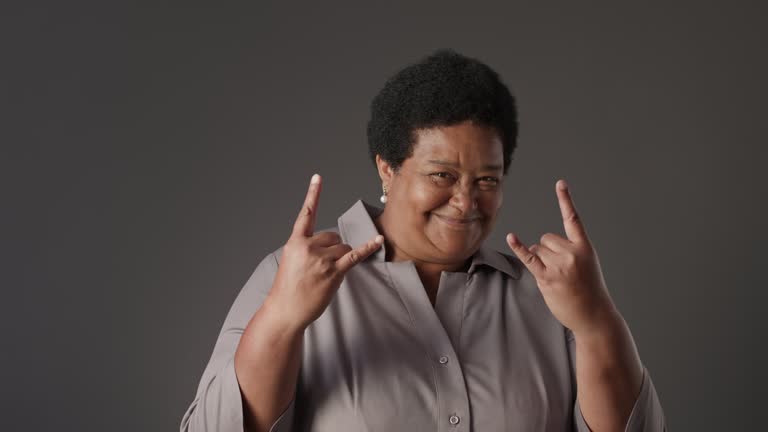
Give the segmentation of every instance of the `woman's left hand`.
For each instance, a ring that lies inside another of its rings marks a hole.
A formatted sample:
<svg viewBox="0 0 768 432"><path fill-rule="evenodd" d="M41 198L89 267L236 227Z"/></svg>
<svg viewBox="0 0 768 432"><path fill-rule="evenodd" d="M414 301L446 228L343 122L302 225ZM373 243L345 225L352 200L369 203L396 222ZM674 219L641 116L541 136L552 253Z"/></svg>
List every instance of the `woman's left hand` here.
<svg viewBox="0 0 768 432"><path fill-rule="evenodd" d="M556 191L567 238L549 232L542 236L539 243L527 248L513 233L509 233L505 239L512 250L534 276L545 301L556 319L575 334L587 334L605 330L614 323L618 313L608 292L596 252L589 241L586 231L577 213L564 179L556 182Z"/></svg>

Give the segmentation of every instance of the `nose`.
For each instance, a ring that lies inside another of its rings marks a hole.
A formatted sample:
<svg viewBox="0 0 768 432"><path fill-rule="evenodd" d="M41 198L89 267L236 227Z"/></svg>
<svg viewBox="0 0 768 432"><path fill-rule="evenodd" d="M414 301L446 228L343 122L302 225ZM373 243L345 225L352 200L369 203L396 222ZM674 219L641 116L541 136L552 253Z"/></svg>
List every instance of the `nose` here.
<svg viewBox="0 0 768 432"><path fill-rule="evenodd" d="M463 217L474 217L478 206L477 201L477 192L472 185L463 184L460 182L456 182L450 204L460 211Z"/></svg>

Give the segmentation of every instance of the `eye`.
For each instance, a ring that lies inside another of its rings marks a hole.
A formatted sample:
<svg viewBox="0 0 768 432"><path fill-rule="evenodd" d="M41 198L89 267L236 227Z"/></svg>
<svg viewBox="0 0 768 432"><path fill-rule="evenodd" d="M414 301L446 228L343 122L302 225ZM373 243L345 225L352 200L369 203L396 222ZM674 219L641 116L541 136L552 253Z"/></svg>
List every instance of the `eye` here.
<svg viewBox="0 0 768 432"><path fill-rule="evenodd" d="M496 190L499 184L499 179L495 177L481 177L479 180L479 187L483 190L488 191L492 191Z"/></svg>
<svg viewBox="0 0 768 432"><path fill-rule="evenodd" d="M429 174L429 177L435 185L440 186L449 186L454 182L454 177L451 173L445 172L436 172Z"/></svg>
<svg viewBox="0 0 768 432"><path fill-rule="evenodd" d="M436 176L443 178L449 178L451 177L450 173L444 172L437 172L439 173L434 173L431 175Z"/></svg>

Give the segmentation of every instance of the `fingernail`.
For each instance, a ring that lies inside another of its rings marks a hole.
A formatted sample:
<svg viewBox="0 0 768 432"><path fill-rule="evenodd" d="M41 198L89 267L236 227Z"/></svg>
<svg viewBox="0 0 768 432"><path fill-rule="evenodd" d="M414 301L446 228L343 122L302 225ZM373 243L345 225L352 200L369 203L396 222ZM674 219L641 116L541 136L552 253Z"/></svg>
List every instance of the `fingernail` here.
<svg viewBox="0 0 768 432"><path fill-rule="evenodd" d="M384 241L384 237L381 235L377 235L374 240L375 242L376 243L380 245L381 243L382 245Z"/></svg>
<svg viewBox="0 0 768 432"><path fill-rule="evenodd" d="M515 244L516 244L516 240L515 236L511 233L510 233L508 234L507 235L507 239L510 243Z"/></svg>
<svg viewBox="0 0 768 432"><path fill-rule="evenodd" d="M316 173L312 176L311 180L311 184L315 184L319 183L320 179L320 176Z"/></svg>
<svg viewBox="0 0 768 432"><path fill-rule="evenodd" d="M568 187L567 182L566 184L565 180L560 180L560 189L562 190L566 190Z"/></svg>

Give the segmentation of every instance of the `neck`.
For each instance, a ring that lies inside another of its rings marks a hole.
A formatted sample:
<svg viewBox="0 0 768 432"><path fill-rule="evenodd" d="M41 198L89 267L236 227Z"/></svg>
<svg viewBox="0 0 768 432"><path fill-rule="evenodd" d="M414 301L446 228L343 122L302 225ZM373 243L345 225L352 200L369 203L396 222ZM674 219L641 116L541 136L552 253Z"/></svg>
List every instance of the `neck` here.
<svg viewBox="0 0 768 432"><path fill-rule="evenodd" d="M386 253L385 260L389 262L409 261L413 261L419 275L427 275L439 278L441 272L467 272L471 263L471 257L458 262L450 263L436 263L416 257L405 252L398 247L398 232L390 228L394 226L390 216L385 208L383 212L374 218L373 221L379 232L384 236Z"/></svg>

